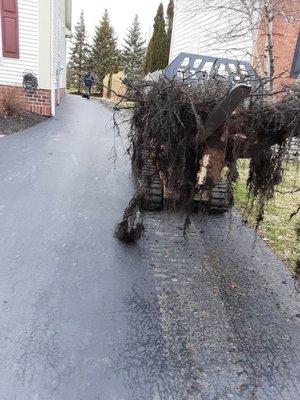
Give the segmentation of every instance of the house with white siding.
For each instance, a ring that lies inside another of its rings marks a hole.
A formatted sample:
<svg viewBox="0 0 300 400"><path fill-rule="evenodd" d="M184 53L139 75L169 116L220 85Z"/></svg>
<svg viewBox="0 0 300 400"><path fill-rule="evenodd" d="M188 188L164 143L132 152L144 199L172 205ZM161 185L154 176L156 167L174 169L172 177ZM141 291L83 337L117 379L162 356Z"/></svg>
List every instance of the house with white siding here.
<svg viewBox="0 0 300 400"><path fill-rule="evenodd" d="M175 11L170 56L170 61L174 60L180 53L189 53L213 56L251 62L257 67L263 68L263 58L266 40L265 29L257 29L261 24L258 8L251 15L251 20L243 16L240 10L236 11L235 2L225 1L215 2L216 6L210 6L211 1L187 0L175 0ZM293 21L289 21L282 15L277 15L272 24L274 45L275 65L275 76L282 77L275 82L279 85L290 82L300 74L300 0L287 0L283 3L293 11Z"/></svg>
<svg viewBox="0 0 300 400"><path fill-rule="evenodd" d="M71 37L72 0L0 0L0 31L1 35L0 46L0 94L8 88L16 90L19 95L25 98L28 110L44 115L54 116L56 108L65 92L67 65L66 59L67 39Z"/></svg>
<svg viewBox="0 0 300 400"><path fill-rule="evenodd" d="M203 3L196 0L175 0L175 10L170 58L173 60L179 53L183 52L241 60L250 61L253 48L253 43L252 36L249 32L246 34L245 22L239 21L240 16L232 10L227 9L209 8ZM245 30L245 35L233 35L229 38L226 34L230 28L238 24L240 25L240 30Z"/></svg>

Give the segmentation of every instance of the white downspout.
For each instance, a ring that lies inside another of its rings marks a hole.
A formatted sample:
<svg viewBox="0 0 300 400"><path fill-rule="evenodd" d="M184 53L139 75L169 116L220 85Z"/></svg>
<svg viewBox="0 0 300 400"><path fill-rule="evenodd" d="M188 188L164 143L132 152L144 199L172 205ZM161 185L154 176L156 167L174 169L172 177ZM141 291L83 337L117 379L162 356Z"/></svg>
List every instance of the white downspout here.
<svg viewBox="0 0 300 400"><path fill-rule="evenodd" d="M56 103L55 82L53 71L54 50L54 19L55 9L54 4L55 0L50 0L50 11L51 25L50 46L50 55L51 53L50 60L50 72L51 92L51 113L54 118L55 115Z"/></svg>
<svg viewBox="0 0 300 400"><path fill-rule="evenodd" d="M175 27L175 25L178 9L178 5L176 0L174 3L174 9L173 22L172 31L170 47L169 58L169 62L170 64L173 60L173 50L175 34L175 29L178 27Z"/></svg>

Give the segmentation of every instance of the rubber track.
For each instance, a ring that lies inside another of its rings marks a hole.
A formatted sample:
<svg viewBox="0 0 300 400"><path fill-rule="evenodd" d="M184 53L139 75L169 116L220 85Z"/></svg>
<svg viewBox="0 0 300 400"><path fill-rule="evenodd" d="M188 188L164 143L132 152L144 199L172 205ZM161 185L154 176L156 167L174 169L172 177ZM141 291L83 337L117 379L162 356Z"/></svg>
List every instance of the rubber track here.
<svg viewBox="0 0 300 400"><path fill-rule="evenodd" d="M163 204L163 189L161 181L157 169L149 159L148 151L144 150L142 152L143 166L141 172L141 183L147 185L147 189L143 203L144 210L149 210L149 211L161 209Z"/></svg>
<svg viewBox="0 0 300 400"><path fill-rule="evenodd" d="M212 189L212 193L210 203L209 209L210 213L214 214L218 214L225 213L231 208L233 201L232 190L230 185L226 182L221 182Z"/></svg>

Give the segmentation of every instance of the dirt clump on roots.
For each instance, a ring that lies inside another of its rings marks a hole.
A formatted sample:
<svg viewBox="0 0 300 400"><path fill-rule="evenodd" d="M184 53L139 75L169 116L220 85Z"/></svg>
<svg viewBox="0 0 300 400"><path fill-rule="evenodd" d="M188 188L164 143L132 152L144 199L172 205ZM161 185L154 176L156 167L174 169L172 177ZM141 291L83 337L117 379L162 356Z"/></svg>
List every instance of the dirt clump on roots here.
<svg viewBox="0 0 300 400"><path fill-rule="evenodd" d="M141 204L144 194L142 191L138 191L132 199L124 212L122 220L118 224L115 229L115 236L120 240L126 243L131 244L135 243L136 241L140 239L144 229L143 221L142 220L140 208Z"/></svg>

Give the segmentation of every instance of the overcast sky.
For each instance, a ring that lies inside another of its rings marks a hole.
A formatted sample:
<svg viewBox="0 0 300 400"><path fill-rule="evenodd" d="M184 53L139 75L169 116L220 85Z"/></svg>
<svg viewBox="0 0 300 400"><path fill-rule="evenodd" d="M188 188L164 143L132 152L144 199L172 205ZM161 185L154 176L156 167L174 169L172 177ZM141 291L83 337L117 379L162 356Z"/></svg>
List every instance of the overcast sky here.
<svg viewBox="0 0 300 400"><path fill-rule="evenodd" d="M89 40L91 40L94 34L94 28L99 22L103 14L105 8L107 8L113 25L118 36L120 46L123 42L122 40L126 33L128 28L132 22L135 14L138 14L142 27L143 36L148 39L153 25L153 20L160 2L163 1L165 9L169 0L73 0L73 27L78 19L82 8L84 10L87 29L89 36Z"/></svg>

